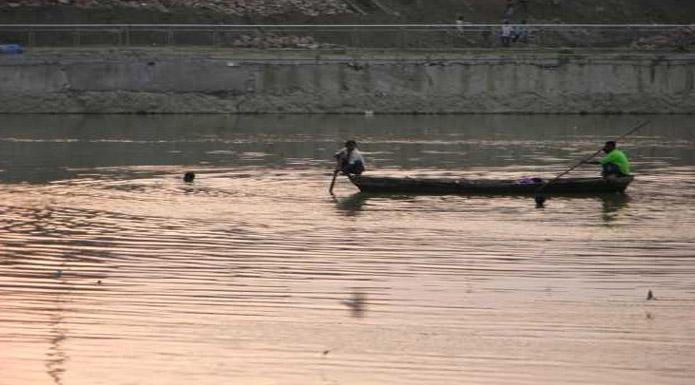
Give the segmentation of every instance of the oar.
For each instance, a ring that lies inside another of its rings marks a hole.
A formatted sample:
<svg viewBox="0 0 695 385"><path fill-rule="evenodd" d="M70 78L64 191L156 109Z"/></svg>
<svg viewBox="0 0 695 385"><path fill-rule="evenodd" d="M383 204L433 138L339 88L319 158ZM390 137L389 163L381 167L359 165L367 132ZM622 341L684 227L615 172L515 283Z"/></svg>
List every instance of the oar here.
<svg viewBox="0 0 695 385"><path fill-rule="evenodd" d="M599 154L604 149L599 149L599 150L577 163L567 170L559 174L554 178L547 183L542 185L536 190L536 194L534 198L535 201L538 206L542 206L546 199L541 193L542 190L551 185L560 178L573 170L577 167L593 158ZM613 141L617 142L640 129L650 123L652 121L648 119L617 138Z"/></svg>
<svg viewBox="0 0 695 385"><path fill-rule="evenodd" d="M331 183L330 182L329 192L332 196L333 192L333 190L339 170L335 170L333 175Z"/></svg>

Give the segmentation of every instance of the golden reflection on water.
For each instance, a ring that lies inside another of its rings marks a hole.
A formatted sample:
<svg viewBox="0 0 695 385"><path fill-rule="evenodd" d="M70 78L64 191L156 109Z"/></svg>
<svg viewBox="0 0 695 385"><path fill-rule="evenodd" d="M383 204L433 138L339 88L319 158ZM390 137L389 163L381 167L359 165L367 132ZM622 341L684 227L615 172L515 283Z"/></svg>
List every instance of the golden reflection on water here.
<svg viewBox="0 0 695 385"><path fill-rule="evenodd" d="M332 146L317 152L310 135L284 130L285 145L274 144L266 135L255 144L248 132L241 139L222 131L223 146L208 132L195 151L214 157L241 155L232 161L192 165L170 159L171 151L187 156L176 135L121 141L98 141L115 147L80 147L80 141L36 138L21 145L44 144L43 155L60 165L68 147L79 162L91 162L101 152L112 154L106 165L69 164L63 169L37 165L33 156L13 155L17 169L2 177L0 211L0 384L314 384L337 383L362 384L556 384L560 383L689 384L695 374L695 317L692 277L695 272L694 160L688 160L689 149L654 149L655 136L631 143L641 173L625 195L553 197L539 210L530 197L440 196L383 196L358 193L344 178L337 181L335 198L327 194ZM375 148L386 167L372 171L394 175L423 175L507 178L538 174L533 162L560 169L574 154L549 154L544 149L572 141L566 132L537 146L528 138L505 137L516 153L538 154L522 165L457 163L447 169L407 166L416 159L455 158L450 143L406 131L371 132L364 151ZM504 133L462 132L473 145L492 145ZM405 161L386 149L394 143L420 151ZM141 146L151 152L133 165L122 165L119 153L144 155ZM273 147L282 147L290 163L278 166ZM184 183L180 176L193 168L198 176L193 183ZM16 141L1 140L0 149L11 155ZM646 300L650 289L656 299Z"/></svg>

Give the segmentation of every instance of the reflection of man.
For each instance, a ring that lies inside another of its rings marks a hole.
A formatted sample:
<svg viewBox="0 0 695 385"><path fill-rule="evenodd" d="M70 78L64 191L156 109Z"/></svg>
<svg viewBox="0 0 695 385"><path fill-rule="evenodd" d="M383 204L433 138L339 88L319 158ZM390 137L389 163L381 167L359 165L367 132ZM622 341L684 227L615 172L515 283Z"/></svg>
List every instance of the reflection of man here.
<svg viewBox="0 0 695 385"><path fill-rule="evenodd" d="M334 156L337 162L335 171L341 171L345 174L362 174L365 170L365 162L363 157L359 150L357 150L357 143L353 140L347 140L344 148L337 152Z"/></svg>
<svg viewBox="0 0 695 385"><path fill-rule="evenodd" d="M626 176L630 174L630 167L628 158L622 151L617 149L615 141L607 141L603 147L603 151L606 155L599 161L588 161L583 163L598 164L602 165L602 176L605 178Z"/></svg>

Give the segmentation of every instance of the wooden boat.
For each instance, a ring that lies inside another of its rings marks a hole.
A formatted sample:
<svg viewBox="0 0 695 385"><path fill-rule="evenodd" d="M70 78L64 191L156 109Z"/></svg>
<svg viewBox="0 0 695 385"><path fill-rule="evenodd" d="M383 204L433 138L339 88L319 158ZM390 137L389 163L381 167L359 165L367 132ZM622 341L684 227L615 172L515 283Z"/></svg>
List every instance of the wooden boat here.
<svg viewBox="0 0 695 385"><path fill-rule="evenodd" d="M466 179L458 179L448 178L444 179L432 178L384 177L357 175L349 175L349 180L363 192L372 193L439 194L453 194L470 195L479 194L502 195L518 195L542 193L547 194L597 194L623 192L633 180L634 176L627 176L607 179L601 178L560 178L549 184L549 180L536 178L526 178L518 180Z"/></svg>

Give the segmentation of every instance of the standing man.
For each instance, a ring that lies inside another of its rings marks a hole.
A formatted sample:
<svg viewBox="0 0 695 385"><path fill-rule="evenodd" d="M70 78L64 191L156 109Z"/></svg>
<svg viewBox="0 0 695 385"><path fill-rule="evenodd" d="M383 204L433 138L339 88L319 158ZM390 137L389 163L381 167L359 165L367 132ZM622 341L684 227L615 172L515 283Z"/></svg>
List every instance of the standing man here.
<svg viewBox="0 0 695 385"><path fill-rule="evenodd" d="M459 16L455 22L456 26L457 32L459 35L463 35L464 31L464 20L463 16Z"/></svg>
<svg viewBox="0 0 695 385"><path fill-rule="evenodd" d="M504 21L501 27L500 34L502 45L505 47L509 47L510 45L512 34L512 26L510 25L508 20L504 20Z"/></svg>
<svg viewBox="0 0 695 385"><path fill-rule="evenodd" d="M471 24L464 21L464 17L463 16L459 16L455 22L456 28L456 35L465 41L470 44L473 44L473 41L464 36L465 29L464 25L469 24Z"/></svg>
<svg viewBox="0 0 695 385"><path fill-rule="evenodd" d="M507 0L507 3L505 7L504 14L504 18L509 19L513 17L515 9L514 4L514 0Z"/></svg>
<svg viewBox="0 0 695 385"><path fill-rule="evenodd" d="M365 162L361 152L357 148L357 143L353 140L347 140L344 148L337 152L334 156L336 163L335 172L342 172L345 174L355 174L359 175L365 171Z"/></svg>
<svg viewBox="0 0 695 385"><path fill-rule="evenodd" d="M598 161L587 161L583 163L592 164L600 164L602 167L602 176L605 178L609 178L626 176L630 174L630 166L629 161L625 153L617 149L615 141L607 141L603 147L603 151L606 155Z"/></svg>

